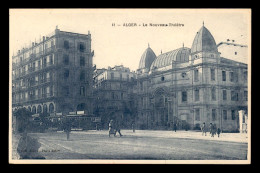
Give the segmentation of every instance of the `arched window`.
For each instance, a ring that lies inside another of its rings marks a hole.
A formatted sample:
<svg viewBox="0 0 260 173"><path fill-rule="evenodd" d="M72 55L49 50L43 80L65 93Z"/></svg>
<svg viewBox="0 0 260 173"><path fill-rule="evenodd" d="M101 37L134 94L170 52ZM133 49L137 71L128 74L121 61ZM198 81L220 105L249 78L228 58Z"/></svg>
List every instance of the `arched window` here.
<svg viewBox="0 0 260 173"><path fill-rule="evenodd" d="M85 96L85 88L86 87L82 86L80 88L80 94L81 96Z"/></svg>
<svg viewBox="0 0 260 173"><path fill-rule="evenodd" d="M49 106L49 111L50 113L54 113L54 105L51 103Z"/></svg>
<svg viewBox="0 0 260 173"><path fill-rule="evenodd" d="M85 108L85 103L82 103L77 106L77 111L83 111Z"/></svg>

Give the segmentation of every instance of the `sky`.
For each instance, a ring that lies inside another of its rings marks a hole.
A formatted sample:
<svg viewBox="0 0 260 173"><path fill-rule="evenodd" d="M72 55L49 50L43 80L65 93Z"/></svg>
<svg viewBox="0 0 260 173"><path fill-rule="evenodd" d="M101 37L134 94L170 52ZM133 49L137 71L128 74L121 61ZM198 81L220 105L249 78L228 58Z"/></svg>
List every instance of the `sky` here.
<svg viewBox="0 0 260 173"><path fill-rule="evenodd" d="M250 28L251 22L250 15L250 11L246 9L190 9L10 9L9 14L9 32L10 47L9 51L10 57L20 49L24 47L29 47L34 40L38 40L43 36L47 35L55 30L56 26L62 31L66 31L85 34L91 33L92 41L92 50L94 50L93 64L96 64L97 68L107 68L108 66L123 65L134 71L138 68L139 62L142 55L148 45L152 48L156 55L176 49L183 46L191 48L193 40L196 34L202 26L203 22L205 27L211 32L217 44L228 39L233 40L238 44L244 44L248 45L250 42ZM185 26L175 26L159 27L149 26L150 23L155 24L182 24ZM138 26L127 27L122 25L125 23L134 23Z"/></svg>

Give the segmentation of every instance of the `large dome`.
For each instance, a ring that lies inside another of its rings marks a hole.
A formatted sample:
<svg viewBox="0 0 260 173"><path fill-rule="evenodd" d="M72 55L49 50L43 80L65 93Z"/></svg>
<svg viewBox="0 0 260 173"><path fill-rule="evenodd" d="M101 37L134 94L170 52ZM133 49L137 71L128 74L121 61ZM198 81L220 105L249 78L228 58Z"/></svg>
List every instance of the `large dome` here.
<svg viewBox="0 0 260 173"><path fill-rule="evenodd" d="M183 47L181 48L164 53L158 56L156 60L152 63L151 68L151 69L164 67L172 64L172 61L179 62L187 62L189 61L190 49L190 48Z"/></svg>
<svg viewBox="0 0 260 173"><path fill-rule="evenodd" d="M197 33L195 37L192 45L191 52L192 54L195 53L203 51L216 52L217 52L217 48L216 43L213 37L209 31L206 27L202 26L202 28Z"/></svg>
<svg viewBox="0 0 260 173"><path fill-rule="evenodd" d="M139 68L137 69L145 69L145 68L149 70L151 65L156 58L156 56L152 49L149 46L142 55L139 63Z"/></svg>

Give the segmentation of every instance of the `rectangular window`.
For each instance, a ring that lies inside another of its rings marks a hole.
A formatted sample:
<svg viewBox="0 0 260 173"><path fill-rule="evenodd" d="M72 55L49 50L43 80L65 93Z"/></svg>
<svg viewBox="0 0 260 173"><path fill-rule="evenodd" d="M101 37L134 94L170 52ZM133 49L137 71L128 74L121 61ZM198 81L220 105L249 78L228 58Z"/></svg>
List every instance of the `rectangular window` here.
<svg viewBox="0 0 260 173"><path fill-rule="evenodd" d="M45 56L43 59L43 67L46 67L47 63L47 58Z"/></svg>
<svg viewBox="0 0 260 173"><path fill-rule="evenodd" d="M81 71L80 76L80 81L85 81L85 72L83 71Z"/></svg>
<svg viewBox="0 0 260 173"><path fill-rule="evenodd" d="M69 69L65 69L64 73L64 77L65 79L69 77Z"/></svg>
<svg viewBox="0 0 260 173"><path fill-rule="evenodd" d="M124 93L121 93L121 99L124 99Z"/></svg>
<svg viewBox="0 0 260 173"><path fill-rule="evenodd" d="M53 55L50 55L49 59L50 57L50 64L53 64Z"/></svg>
<svg viewBox="0 0 260 173"><path fill-rule="evenodd" d="M233 120L237 119L236 118L235 114L235 110L231 110L232 121Z"/></svg>
<svg viewBox="0 0 260 173"><path fill-rule="evenodd" d="M50 86L50 96L53 96L53 86Z"/></svg>
<svg viewBox="0 0 260 173"><path fill-rule="evenodd" d="M234 82L234 72L230 72L229 75L230 73L229 77L230 75L230 82Z"/></svg>
<svg viewBox="0 0 260 173"><path fill-rule="evenodd" d="M234 101L238 101L238 92L234 91L231 91L231 100Z"/></svg>
<svg viewBox="0 0 260 173"><path fill-rule="evenodd" d="M113 72L109 75L111 75L111 79L114 79L114 73Z"/></svg>
<svg viewBox="0 0 260 173"><path fill-rule="evenodd" d="M225 90L223 90L223 100L227 100L227 91Z"/></svg>
<svg viewBox="0 0 260 173"><path fill-rule="evenodd" d="M196 121L200 121L200 109L196 109L195 112L195 119Z"/></svg>
<svg viewBox="0 0 260 173"><path fill-rule="evenodd" d="M226 71L222 71L222 81L226 81Z"/></svg>
<svg viewBox="0 0 260 173"><path fill-rule="evenodd" d="M79 48L80 52L84 52L85 51L85 47L84 43L80 42L82 43L79 43Z"/></svg>
<svg viewBox="0 0 260 173"><path fill-rule="evenodd" d="M247 101L248 101L248 91L244 91L244 100Z"/></svg>
<svg viewBox="0 0 260 173"><path fill-rule="evenodd" d="M63 58L64 65L69 65L69 56L68 55L64 55Z"/></svg>
<svg viewBox="0 0 260 173"><path fill-rule="evenodd" d="M195 92L195 101L199 101L200 97L199 99L199 89L196 89Z"/></svg>
<svg viewBox="0 0 260 173"><path fill-rule="evenodd" d="M113 92L110 94L112 95L112 99L115 99L115 93Z"/></svg>
<svg viewBox="0 0 260 173"><path fill-rule="evenodd" d="M217 89L213 88L211 90L211 96L212 100L214 100L215 102L216 98L216 90Z"/></svg>
<svg viewBox="0 0 260 173"><path fill-rule="evenodd" d="M227 120L227 110L223 110L223 119L226 120Z"/></svg>
<svg viewBox="0 0 260 173"><path fill-rule="evenodd" d="M216 109L212 109L212 121L215 121L216 119Z"/></svg>
<svg viewBox="0 0 260 173"><path fill-rule="evenodd" d="M247 83L247 71L243 73L244 82L245 80Z"/></svg>
<svg viewBox="0 0 260 173"><path fill-rule="evenodd" d="M183 91L182 94L182 102L186 102L187 100L187 91Z"/></svg>
<svg viewBox="0 0 260 173"><path fill-rule="evenodd" d="M199 73L198 69L195 69L194 72L194 79L195 81L199 81Z"/></svg>
<svg viewBox="0 0 260 173"><path fill-rule="evenodd" d="M69 49L69 43L66 39L64 42L64 47L65 49Z"/></svg>
<svg viewBox="0 0 260 173"><path fill-rule="evenodd" d="M40 70L41 65L41 61L39 59L38 63L38 67Z"/></svg>
<svg viewBox="0 0 260 173"><path fill-rule="evenodd" d="M64 86L63 91L64 91L64 95L67 96L69 96L69 86Z"/></svg>
<svg viewBox="0 0 260 173"><path fill-rule="evenodd" d="M211 81L215 81L215 69L210 69L211 73Z"/></svg>
<svg viewBox="0 0 260 173"><path fill-rule="evenodd" d="M85 66L85 57L81 56L80 59L80 66Z"/></svg>

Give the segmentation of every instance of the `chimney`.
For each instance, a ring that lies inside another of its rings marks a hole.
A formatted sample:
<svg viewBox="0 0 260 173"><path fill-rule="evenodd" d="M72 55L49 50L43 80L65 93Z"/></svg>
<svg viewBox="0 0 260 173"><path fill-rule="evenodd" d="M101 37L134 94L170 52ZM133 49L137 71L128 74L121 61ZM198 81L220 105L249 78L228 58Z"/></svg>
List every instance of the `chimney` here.
<svg viewBox="0 0 260 173"><path fill-rule="evenodd" d="M20 54L20 50L18 50L18 54Z"/></svg>
<svg viewBox="0 0 260 173"><path fill-rule="evenodd" d="M43 36L43 41L45 41L45 36Z"/></svg>
<svg viewBox="0 0 260 173"><path fill-rule="evenodd" d="M34 42L32 42L32 46L34 46Z"/></svg>

